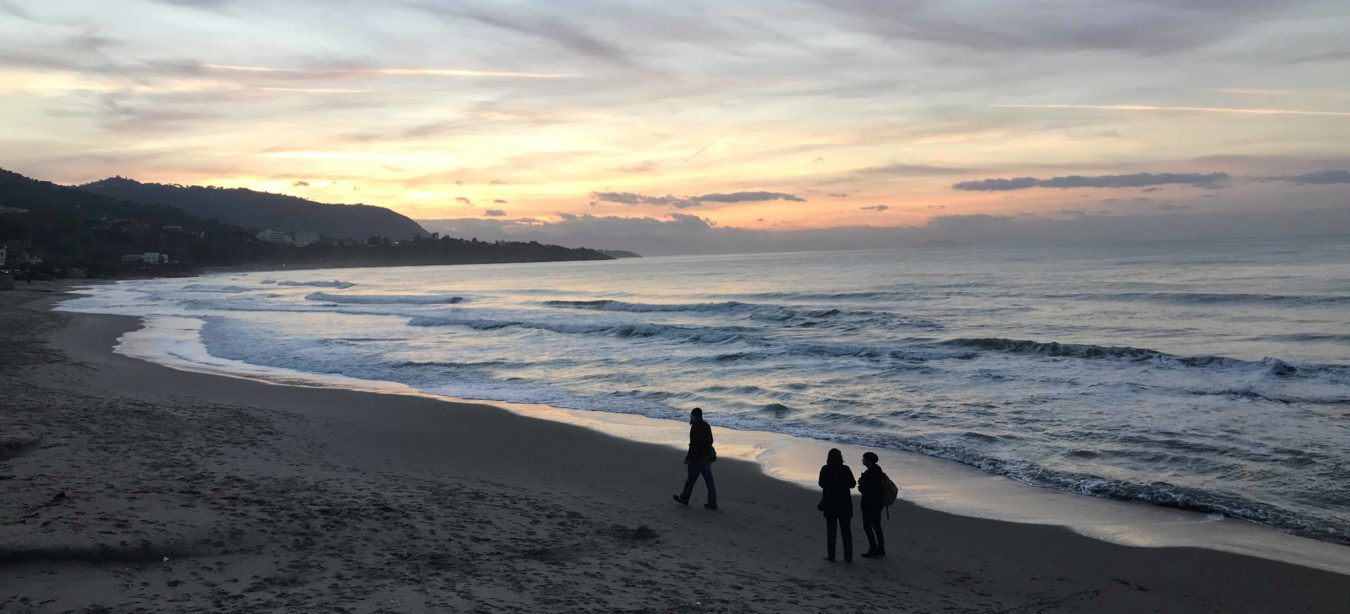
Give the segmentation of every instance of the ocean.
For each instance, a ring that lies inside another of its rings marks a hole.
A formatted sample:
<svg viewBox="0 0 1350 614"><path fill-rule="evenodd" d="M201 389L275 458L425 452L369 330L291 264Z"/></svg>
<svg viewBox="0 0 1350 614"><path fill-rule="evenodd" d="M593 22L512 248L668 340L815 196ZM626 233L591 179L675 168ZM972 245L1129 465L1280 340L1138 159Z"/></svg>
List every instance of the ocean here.
<svg viewBox="0 0 1350 614"><path fill-rule="evenodd" d="M211 356L262 367L401 384L431 394L683 420L690 407L703 407L718 428L743 429L938 457L1034 486L1098 497L1218 514L1329 542L1350 544L1350 240L1323 238L1038 248L942 248L629 259L620 261L288 271L129 281L94 287L64 305L65 310L193 319L202 345Z"/></svg>

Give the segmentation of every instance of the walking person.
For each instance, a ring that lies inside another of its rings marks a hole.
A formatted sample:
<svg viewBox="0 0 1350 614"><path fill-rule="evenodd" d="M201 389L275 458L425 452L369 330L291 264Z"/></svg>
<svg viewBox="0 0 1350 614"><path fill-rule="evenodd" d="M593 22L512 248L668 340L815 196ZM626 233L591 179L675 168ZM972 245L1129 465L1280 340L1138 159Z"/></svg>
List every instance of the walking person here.
<svg viewBox="0 0 1350 614"><path fill-rule="evenodd" d="M695 407L690 414L690 440L687 454L684 461L687 466L687 479L681 494L672 496L676 502L687 506L695 484L701 475L707 489L707 501L703 507L712 510L718 510L714 477L711 468L711 463L716 461L716 452L713 446L713 437L710 425L704 420L701 408Z"/></svg>
<svg viewBox="0 0 1350 614"><path fill-rule="evenodd" d="M881 514L885 504L885 493L889 479L878 465L878 456L872 452L865 452L861 458L866 469L859 478L857 486L861 496L860 504L864 532L869 544L868 551L860 556L867 558L886 556L884 536L881 525Z"/></svg>
<svg viewBox="0 0 1350 614"><path fill-rule="evenodd" d="M825 515L827 529L827 559L832 562L836 560L836 533L840 537L843 544L843 558L846 563L852 562L852 550L851 519L853 514L851 490L857 483L851 470L844 462L842 453L837 449L830 449L827 455L827 461L820 471L818 483L822 490L822 498L817 508Z"/></svg>

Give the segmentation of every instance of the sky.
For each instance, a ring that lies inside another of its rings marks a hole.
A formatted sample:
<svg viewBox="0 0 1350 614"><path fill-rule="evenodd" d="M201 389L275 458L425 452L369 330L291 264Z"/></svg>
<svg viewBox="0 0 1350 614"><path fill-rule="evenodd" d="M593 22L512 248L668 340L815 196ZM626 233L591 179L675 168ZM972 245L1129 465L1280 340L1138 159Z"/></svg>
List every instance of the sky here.
<svg viewBox="0 0 1350 614"><path fill-rule="evenodd" d="M900 238L910 229L1062 223L1064 229L1094 227L1090 218L1180 220L1262 219L1268 213L1350 207L1350 2L1288 0L1077 0L1073 2L932 0L800 0L693 2L451 2L440 0L0 0L0 168L71 185L117 175L153 182L243 187L329 202L385 205L441 231L560 237L570 229L629 245L648 228L673 236L719 229L724 237L871 237L881 228Z"/></svg>

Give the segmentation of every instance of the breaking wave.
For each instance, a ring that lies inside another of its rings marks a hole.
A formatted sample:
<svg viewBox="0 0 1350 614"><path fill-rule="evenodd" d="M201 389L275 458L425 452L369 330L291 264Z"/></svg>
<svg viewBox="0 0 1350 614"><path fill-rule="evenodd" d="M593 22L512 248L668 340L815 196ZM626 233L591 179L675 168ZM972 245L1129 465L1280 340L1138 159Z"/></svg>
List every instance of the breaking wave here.
<svg viewBox="0 0 1350 614"><path fill-rule="evenodd" d="M1145 361L1157 363L1163 366L1177 366L1203 368L1233 368L1257 371L1275 377L1305 377L1323 375L1338 377L1350 376L1350 367L1342 365L1307 365L1295 366L1277 358L1266 358L1256 361L1217 356L1180 356L1151 349L1126 346L1108 346L998 338L958 338L940 342L944 346L964 347L1016 354L1031 354L1056 357L1072 357L1088 359L1112 359L1137 362Z"/></svg>
<svg viewBox="0 0 1350 614"><path fill-rule="evenodd" d="M276 281L275 285L281 286L302 287L316 287L340 289L345 289L353 287L354 283L338 280L332 280L330 281Z"/></svg>
<svg viewBox="0 0 1350 614"><path fill-rule="evenodd" d="M1314 295L1248 293L1153 292L1134 292L1132 293L1092 293L1047 295L1047 298L1113 301L1140 301L1187 305L1246 304L1296 306L1341 306L1350 305L1350 295L1334 295L1328 294Z"/></svg>
<svg viewBox="0 0 1350 614"><path fill-rule="evenodd" d="M346 295L323 292L315 292L305 296L305 300L349 304L387 304L391 305L404 304L426 305L431 304L455 304L463 302L464 298L460 296L447 294L407 295Z"/></svg>

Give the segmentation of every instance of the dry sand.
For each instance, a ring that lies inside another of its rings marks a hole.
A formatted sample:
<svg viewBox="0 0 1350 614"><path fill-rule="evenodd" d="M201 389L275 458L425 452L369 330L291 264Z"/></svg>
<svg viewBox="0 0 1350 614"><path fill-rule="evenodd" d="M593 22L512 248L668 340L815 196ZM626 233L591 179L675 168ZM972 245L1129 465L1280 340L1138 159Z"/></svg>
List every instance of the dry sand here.
<svg viewBox="0 0 1350 614"><path fill-rule="evenodd" d="M1096 541L1060 528L971 519L897 503L887 524L889 558L832 564L823 560L824 522L814 509L817 493L764 476L754 464L727 460L715 465L722 511L678 507L669 497L683 483L682 453L666 447L628 442L576 427L523 417L492 407L415 397L277 385L173 370L111 353L116 337L139 326L132 318L59 314L49 310L59 285L0 294L0 612L125 611L351 611L355 612L524 611L779 612L790 611L1053 612L1350 612L1350 576L1231 554L1188 548L1132 548ZM855 545L866 547L855 518Z"/></svg>

